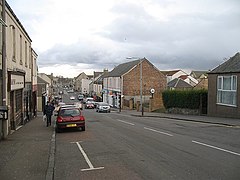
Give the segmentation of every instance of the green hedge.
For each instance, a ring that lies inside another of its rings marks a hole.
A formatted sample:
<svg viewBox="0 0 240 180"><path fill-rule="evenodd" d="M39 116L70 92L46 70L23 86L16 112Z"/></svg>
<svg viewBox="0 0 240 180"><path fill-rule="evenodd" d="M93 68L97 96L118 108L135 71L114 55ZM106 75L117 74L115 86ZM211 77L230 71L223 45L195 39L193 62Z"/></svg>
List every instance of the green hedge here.
<svg viewBox="0 0 240 180"><path fill-rule="evenodd" d="M207 104L207 90L167 90L162 93L163 98L163 103L166 109L173 108L180 108L195 109L199 109L201 100L199 99L202 99L202 104Z"/></svg>

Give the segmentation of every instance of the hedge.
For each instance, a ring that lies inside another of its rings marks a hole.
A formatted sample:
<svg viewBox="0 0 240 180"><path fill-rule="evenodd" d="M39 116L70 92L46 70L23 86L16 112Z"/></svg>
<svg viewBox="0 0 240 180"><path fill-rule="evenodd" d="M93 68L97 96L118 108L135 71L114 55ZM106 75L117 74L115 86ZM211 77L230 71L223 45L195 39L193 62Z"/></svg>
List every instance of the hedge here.
<svg viewBox="0 0 240 180"><path fill-rule="evenodd" d="M163 103L166 109L173 108L180 108L195 109L199 109L201 100L199 99L202 99L202 104L207 104L207 95L208 91L206 90L167 90L162 93L163 98Z"/></svg>

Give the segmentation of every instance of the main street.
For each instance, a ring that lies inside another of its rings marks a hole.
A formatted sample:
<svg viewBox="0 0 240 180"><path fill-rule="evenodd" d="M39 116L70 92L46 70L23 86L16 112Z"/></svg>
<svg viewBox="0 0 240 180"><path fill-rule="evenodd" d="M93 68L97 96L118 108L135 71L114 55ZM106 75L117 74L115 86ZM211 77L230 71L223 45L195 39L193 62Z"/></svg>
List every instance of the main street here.
<svg viewBox="0 0 240 180"><path fill-rule="evenodd" d="M153 118L132 116L123 112L112 111L111 113L98 113L93 110L85 110L84 108L83 112L86 118L86 131L67 131L56 134L56 142L55 165L54 179L185 179L227 179L236 180L240 179L240 151L239 128L192 122L179 121L161 118Z"/></svg>

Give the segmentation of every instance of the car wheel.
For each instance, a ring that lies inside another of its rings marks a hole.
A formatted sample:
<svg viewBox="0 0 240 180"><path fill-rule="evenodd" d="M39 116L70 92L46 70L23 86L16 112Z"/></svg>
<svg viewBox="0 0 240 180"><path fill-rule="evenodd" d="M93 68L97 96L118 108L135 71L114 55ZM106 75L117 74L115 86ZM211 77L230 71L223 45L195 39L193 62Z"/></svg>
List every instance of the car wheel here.
<svg viewBox="0 0 240 180"><path fill-rule="evenodd" d="M83 131L85 131L85 126L84 126L80 129Z"/></svg>

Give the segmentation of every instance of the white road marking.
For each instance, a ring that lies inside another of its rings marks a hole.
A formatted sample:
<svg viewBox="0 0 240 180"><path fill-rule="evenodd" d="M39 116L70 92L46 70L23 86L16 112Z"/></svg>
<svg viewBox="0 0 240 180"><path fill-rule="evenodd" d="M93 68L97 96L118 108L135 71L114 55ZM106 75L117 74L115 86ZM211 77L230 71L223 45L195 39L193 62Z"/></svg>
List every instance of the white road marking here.
<svg viewBox="0 0 240 180"><path fill-rule="evenodd" d="M162 134L169 136L173 136L174 135L164 132L160 131L150 128L144 127L144 129L148 130Z"/></svg>
<svg viewBox="0 0 240 180"><path fill-rule="evenodd" d="M240 156L240 154L232 151L221 148L214 146L203 143L196 141L191 141L194 143L208 147L222 151L233 154L239 156Z"/></svg>
<svg viewBox="0 0 240 180"><path fill-rule="evenodd" d="M94 167L89 159L87 155L83 149L79 142L76 142L76 143L78 147L85 159L89 167L90 168L85 169L81 169L81 171L86 171L95 170L104 169L104 167L102 167L94 168Z"/></svg>
<svg viewBox="0 0 240 180"><path fill-rule="evenodd" d="M117 121L127 124L134 126L135 124L121 120L117 119Z"/></svg>

